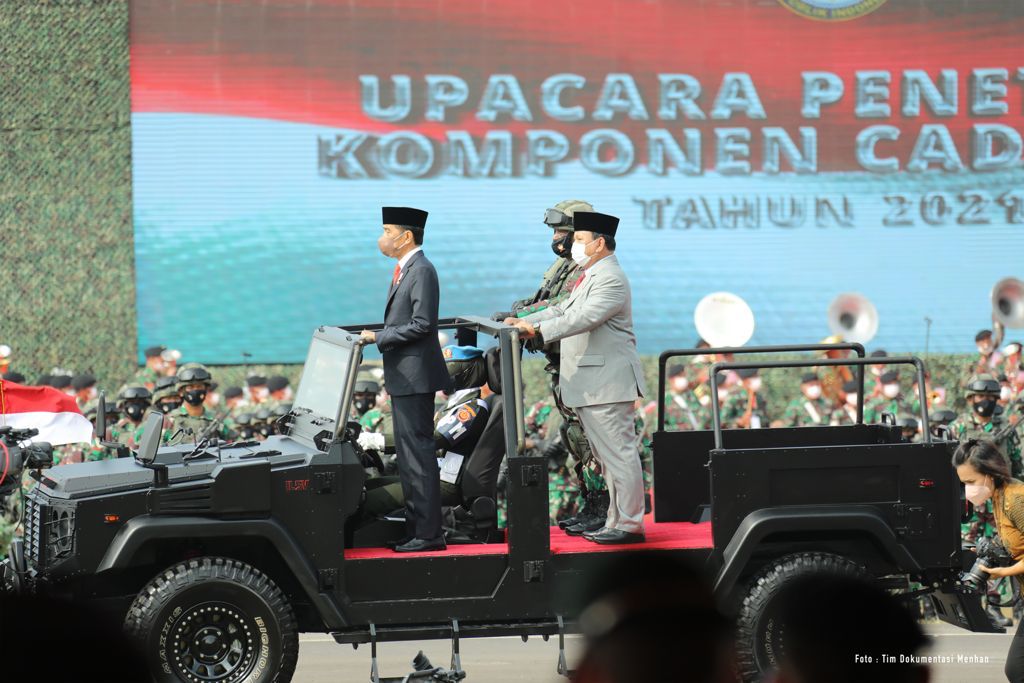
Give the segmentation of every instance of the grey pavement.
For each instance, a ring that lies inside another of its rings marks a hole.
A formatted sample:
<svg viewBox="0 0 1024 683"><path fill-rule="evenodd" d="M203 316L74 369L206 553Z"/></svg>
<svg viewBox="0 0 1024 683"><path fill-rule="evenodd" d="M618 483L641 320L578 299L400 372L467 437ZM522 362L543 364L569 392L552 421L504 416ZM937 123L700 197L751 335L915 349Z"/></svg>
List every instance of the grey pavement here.
<svg viewBox="0 0 1024 683"><path fill-rule="evenodd" d="M525 644L520 638L462 639L461 644L463 668L467 671L467 683L556 683L567 680L556 675L557 639L546 641L532 637ZM1012 633L998 635L970 633L945 624L927 624L926 629L933 638L933 648L924 654L943 659L932 665L932 683L1005 683L1003 668ZM337 645L327 635L302 635L298 668L293 680L297 683L343 683L368 681L370 668L369 646L361 645L355 652L350 645ZM447 666L451 658L448 641L404 642L379 645L379 663L381 676L400 676L411 672L410 660L421 648L435 666ZM581 640L572 636L566 644L570 663L581 653Z"/></svg>

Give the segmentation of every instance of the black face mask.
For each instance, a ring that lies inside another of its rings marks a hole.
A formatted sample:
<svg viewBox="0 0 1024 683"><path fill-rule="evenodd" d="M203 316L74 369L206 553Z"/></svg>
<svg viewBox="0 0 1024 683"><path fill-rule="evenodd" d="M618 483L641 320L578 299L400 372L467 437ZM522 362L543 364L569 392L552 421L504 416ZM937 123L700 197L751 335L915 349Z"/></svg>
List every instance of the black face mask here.
<svg viewBox="0 0 1024 683"><path fill-rule="evenodd" d="M191 390L184 393L184 401L193 406L197 406L202 405L207 395L207 390Z"/></svg>
<svg viewBox="0 0 1024 683"><path fill-rule="evenodd" d="M555 255L564 258L571 258L571 246L573 239L573 233L569 232L562 239L553 239L551 243L551 248Z"/></svg>
<svg viewBox="0 0 1024 683"><path fill-rule="evenodd" d="M181 404L180 402L164 402L159 404L159 408L164 414L168 414L180 408Z"/></svg>
<svg viewBox="0 0 1024 683"><path fill-rule="evenodd" d="M253 438L255 434L254 430L249 427L244 427L239 430L239 437L243 440L248 440Z"/></svg>
<svg viewBox="0 0 1024 683"><path fill-rule="evenodd" d="M142 418L146 408L144 405L136 404L126 404L124 410L127 417L134 422L139 422Z"/></svg>
<svg viewBox="0 0 1024 683"><path fill-rule="evenodd" d="M375 400L374 398L359 396L353 398L353 403L360 416L364 415L367 412L374 406Z"/></svg>
<svg viewBox="0 0 1024 683"><path fill-rule="evenodd" d="M974 413L982 417L988 417L992 416L995 410L997 403L996 399L987 399L973 404Z"/></svg>

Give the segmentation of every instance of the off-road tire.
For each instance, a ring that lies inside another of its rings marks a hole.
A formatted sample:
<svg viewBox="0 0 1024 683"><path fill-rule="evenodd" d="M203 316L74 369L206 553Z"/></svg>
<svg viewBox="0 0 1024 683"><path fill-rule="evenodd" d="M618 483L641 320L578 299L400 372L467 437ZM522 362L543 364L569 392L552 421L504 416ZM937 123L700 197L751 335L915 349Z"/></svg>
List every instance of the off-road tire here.
<svg viewBox="0 0 1024 683"><path fill-rule="evenodd" d="M298 659L298 630L293 609L282 591L265 574L242 562L221 557L203 557L178 564L164 571L143 588L129 609L125 621L126 631L139 643L154 678L157 682L288 683L292 678Z"/></svg>
<svg viewBox="0 0 1024 683"><path fill-rule="evenodd" d="M743 681L749 683L759 680L764 673L775 666L778 656L784 649L781 626L777 616L778 605L776 599L781 589L798 578L813 574L825 574L850 577L864 577L868 574L863 566L843 556L821 552L807 552L788 555L772 561L755 574L746 584L745 590L740 593L742 599L736 619L736 645L738 670Z"/></svg>

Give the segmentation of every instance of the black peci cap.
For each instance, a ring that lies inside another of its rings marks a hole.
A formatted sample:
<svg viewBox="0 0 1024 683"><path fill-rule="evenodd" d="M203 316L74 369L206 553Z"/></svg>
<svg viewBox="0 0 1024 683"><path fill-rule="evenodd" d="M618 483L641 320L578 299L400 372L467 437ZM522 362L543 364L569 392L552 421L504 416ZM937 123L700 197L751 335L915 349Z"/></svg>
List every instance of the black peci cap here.
<svg viewBox="0 0 1024 683"><path fill-rule="evenodd" d="M266 386L267 380L265 377L257 375L252 375L247 378L246 383L248 387Z"/></svg>
<svg viewBox="0 0 1024 683"><path fill-rule="evenodd" d="M159 357L168 348L161 345L146 348L143 355L147 358Z"/></svg>
<svg viewBox="0 0 1024 683"><path fill-rule="evenodd" d="M424 229L428 214L427 212L422 210L408 207L382 207L382 223L386 225L396 225Z"/></svg>
<svg viewBox="0 0 1024 683"><path fill-rule="evenodd" d="M878 349L869 353L869 357L874 358L881 358L888 357L888 353L883 349Z"/></svg>
<svg viewBox="0 0 1024 683"><path fill-rule="evenodd" d="M845 382L842 387L843 392L850 394L854 394L859 392L859 383L854 380L850 380L852 381Z"/></svg>
<svg viewBox="0 0 1024 683"><path fill-rule="evenodd" d="M2 378L7 381L18 384L26 384L26 377L22 374L18 372L13 371L9 371L3 374Z"/></svg>
<svg viewBox="0 0 1024 683"><path fill-rule="evenodd" d="M819 376L815 373L811 372L809 373L805 373L802 375L801 382L803 384L819 381Z"/></svg>
<svg viewBox="0 0 1024 683"><path fill-rule="evenodd" d="M65 389L72 385L72 377L69 375L54 375L50 377L49 386L59 389Z"/></svg>
<svg viewBox="0 0 1024 683"><path fill-rule="evenodd" d="M759 371L757 368L741 368L736 371L737 375L742 379L750 378L758 375Z"/></svg>
<svg viewBox="0 0 1024 683"><path fill-rule="evenodd" d="M95 385L97 383L95 377L89 374L83 374L72 377L71 386L77 391L81 391Z"/></svg>
<svg viewBox="0 0 1024 683"><path fill-rule="evenodd" d="M272 392L282 390L289 386L289 380L283 376L271 376L267 381L268 390Z"/></svg>
<svg viewBox="0 0 1024 683"><path fill-rule="evenodd" d="M618 218L607 214L595 212L578 211L574 213L573 219L574 229L577 231L587 231L609 236L615 236L619 222Z"/></svg>
<svg viewBox="0 0 1024 683"><path fill-rule="evenodd" d="M672 378L685 373L687 369L685 365L679 364L668 366L667 371L667 377Z"/></svg>
<svg viewBox="0 0 1024 683"><path fill-rule="evenodd" d="M892 371L888 371L882 374L880 378L881 383L884 384L894 383L899 381L899 373L893 370Z"/></svg>
<svg viewBox="0 0 1024 683"><path fill-rule="evenodd" d="M243 391L241 387L236 386L232 386L227 388L223 393L224 398L227 399L239 398L243 395Z"/></svg>

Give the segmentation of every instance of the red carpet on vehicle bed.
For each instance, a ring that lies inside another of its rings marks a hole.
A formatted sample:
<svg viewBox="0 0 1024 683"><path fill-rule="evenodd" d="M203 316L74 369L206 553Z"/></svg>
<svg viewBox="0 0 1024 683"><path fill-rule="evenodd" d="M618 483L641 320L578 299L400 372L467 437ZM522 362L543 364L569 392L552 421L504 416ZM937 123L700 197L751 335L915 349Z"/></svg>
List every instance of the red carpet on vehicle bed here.
<svg viewBox="0 0 1024 683"><path fill-rule="evenodd" d="M646 540L643 544L617 545L599 545L578 537L569 536L555 526L550 529L551 539L550 544L552 554L607 552L630 550L660 550L709 548L713 546L712 539L711 522L692 524L687 522L655 523L649 515L645 520ZM445 551L420 553L396 553L387 548L359 548L345 550L344 557L350 560L394 558L392 559L438 556L470 556L508 554L508 545L500 543L450 545Z"/></svg>

